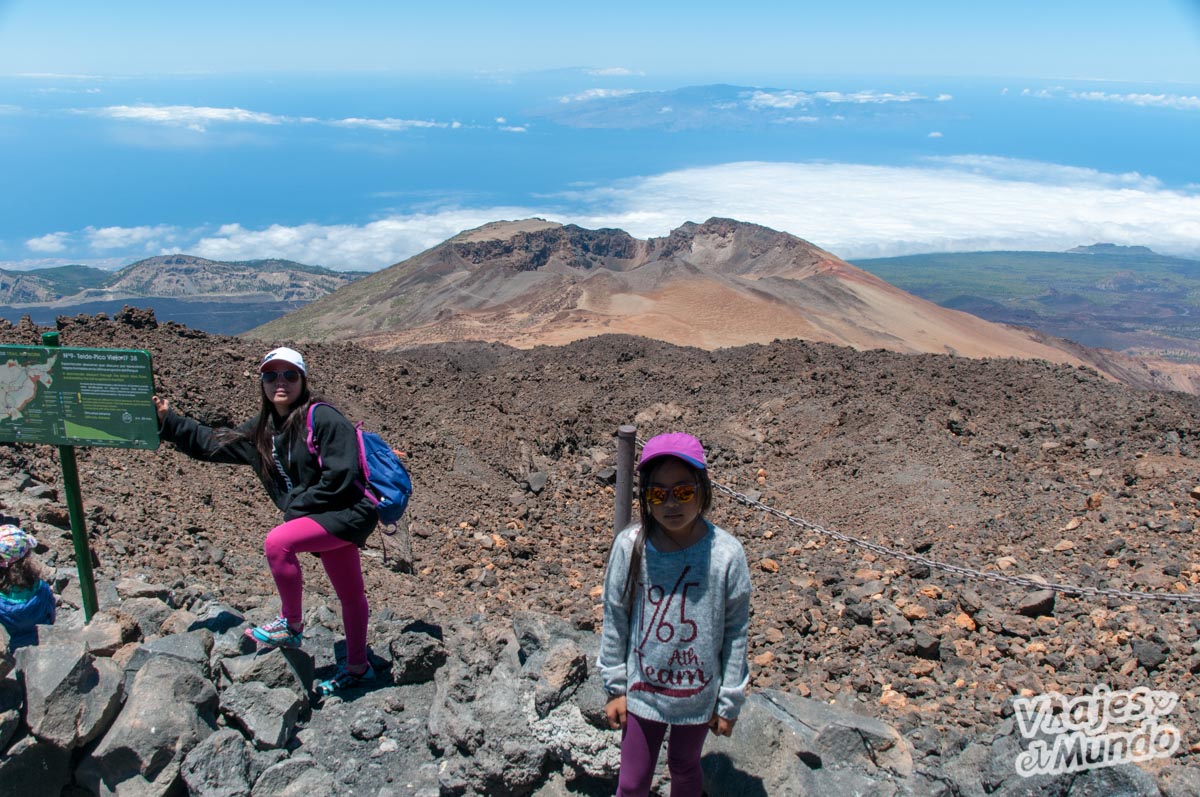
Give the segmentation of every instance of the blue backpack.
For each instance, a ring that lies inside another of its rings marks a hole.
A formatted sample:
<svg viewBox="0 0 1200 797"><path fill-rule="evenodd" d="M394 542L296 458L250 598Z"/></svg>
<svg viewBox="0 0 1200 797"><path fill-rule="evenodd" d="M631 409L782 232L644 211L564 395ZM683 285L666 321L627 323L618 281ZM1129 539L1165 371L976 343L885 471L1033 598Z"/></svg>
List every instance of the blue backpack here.
<svg viewBox="0 0 1200 797"><path fill-rule="evenodd" d="M411 478L397 451L393 450L378 434L365 431L360 422L355 425L358 443L360 469L366 482L362 487L364 494L377 510L380 520L386 526L395 526L404 514L412 491ZM332 406L325 402L314 402L310 407L307 418L307 445L309 452L318 457L318 463L323 464L314 438L313 413L317 406ZM393 534L397 530L393 529L384 533Z"/></svg>

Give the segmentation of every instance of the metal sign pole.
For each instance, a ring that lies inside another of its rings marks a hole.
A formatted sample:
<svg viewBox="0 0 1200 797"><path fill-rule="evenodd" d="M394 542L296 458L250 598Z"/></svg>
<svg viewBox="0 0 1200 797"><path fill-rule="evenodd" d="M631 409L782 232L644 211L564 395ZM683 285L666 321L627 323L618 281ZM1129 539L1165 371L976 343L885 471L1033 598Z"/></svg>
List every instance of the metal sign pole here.
<svg viewBox="0 0 1200 797"><path fill-rule="evenodd" d="M74 447L65 445L58 447L63 475L64 489L69 515L79 583L81 591L85 621L89 621L97 610L98 606L95 584L91 563L91 554L88 542ZM59 332L47 332L42 335L43 345L47 347L59 347Z"/></svg>
<svg viewBox="0 0 1200 797"><path fill-rule="evenodd" d="M618 533L630 524L632 511L632 491L634 460L634 452L636 440L636 425L623 425L618 428L617 472L616 479L616 501L614 523L614 534Z"/></svg>

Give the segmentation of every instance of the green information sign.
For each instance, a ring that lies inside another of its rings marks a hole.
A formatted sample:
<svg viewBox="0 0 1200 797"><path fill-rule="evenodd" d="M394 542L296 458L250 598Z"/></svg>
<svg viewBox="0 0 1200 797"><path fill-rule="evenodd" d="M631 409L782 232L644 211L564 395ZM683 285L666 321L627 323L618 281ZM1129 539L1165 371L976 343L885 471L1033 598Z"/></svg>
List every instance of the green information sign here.
<svg viewBox="0 0 1200 797"><path fill-rule="evenodd" d="M158 419L151 399L154 389L150 353L142 350L0 345L0 441L36 443L64 446L100 446L153 449L158 447Z"/></svg>

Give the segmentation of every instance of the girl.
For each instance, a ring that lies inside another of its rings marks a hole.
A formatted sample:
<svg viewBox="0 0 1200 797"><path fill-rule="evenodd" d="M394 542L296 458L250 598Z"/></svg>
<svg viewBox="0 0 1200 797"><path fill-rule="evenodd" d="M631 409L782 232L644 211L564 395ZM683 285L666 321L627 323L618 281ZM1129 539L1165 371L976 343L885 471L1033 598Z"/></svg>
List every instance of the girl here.
<svg viewBox="0 0 1200 797"><path fill-rule="evenodd" d="M697 797L702 793L701 750L708 731L728 737L734 728L748 682L747 639L751 585L743 548L733 536L704 518L713 498L704 449L698 440L684 433L659 434L645 444L638 466L640 522L618 533L610 554L604 590L604 621L598 665L608 697L605 709L611 728L623 730L618 796L647 795L667 726L671 726L668 756L672 797Z"/></svg>
<svg viewBox="0 0 1200 797"><path fill-rule="evenodd" d="M54 623L56 616L55 599L49 585L42 579L40 567L31 554L38 543L34 537L15 525L0 525L0 622L9 634L9 651L38 642L36 625Z"/></svg>
<svg viewBox="0 0 1200 797"><path fill-rule="evenodd" d="M282 602L281 615L274 621L246 631L247 636L269 647L299 647L303 639L302 576L297 552L317 552L341 604L346 643L346 660L331 679L318 684L315 691L324 696L374 680L375 674L367 658L368 605L364 589L359 550L376 525L379 516L361 488L356 428L332 407L322 404L312 411L312 432L320 457L311 454L307 443L309 407L319 400L310 393L304 359L298 351L283 347L270 350L261 362L260 413L236 429L214 430L173 412L165 398L152 397L162 426L160 436L191 457L213 462L252 465L276 506L283 512L283 522L268 533L263 547Z"/></svg>

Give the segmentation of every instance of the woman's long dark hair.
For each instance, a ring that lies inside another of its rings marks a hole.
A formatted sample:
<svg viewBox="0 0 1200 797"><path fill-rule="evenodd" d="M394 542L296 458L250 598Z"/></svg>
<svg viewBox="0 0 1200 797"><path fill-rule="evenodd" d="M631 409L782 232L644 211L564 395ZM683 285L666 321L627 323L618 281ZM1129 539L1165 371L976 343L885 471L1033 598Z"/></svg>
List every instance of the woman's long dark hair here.
<svg viewBox="0 0 1200 797"><path fill-rule="evenodd" d="M253 442L259 455L259 474L265 480L274 479L277 473L273 440L275 434L280 431L284 432L289 445L296 433L305 433L308 411L312 404L321 400L310 391L307 376L301 372L301 389L298 397L278 428L273 420L278 414L274 405L263 389L260 381L259 390L261 403L260 412L253 427L246 432L239 432L233 429L221 429L214 435L219 446L239 439L248 439Z"/></svg>
<svg viewBox="0 0 1200 797"><path fill-rule="evenodd" d="M640 523L633 542L626 582L623 592L623 601L627 611L632 609L634 595L648 536L657 525L650 510L646 497L647 490L653 483L654 476L660 467L667 461L668 457L664 457L650 467L639 471L638 490L638 502ZM700 501L700 517L704 516L711 507L712 499L712 485L707 469L697 468L685 460L674 457L670 457L686 467L692 475L698 487L698 496L696 500Z"/></svg>

